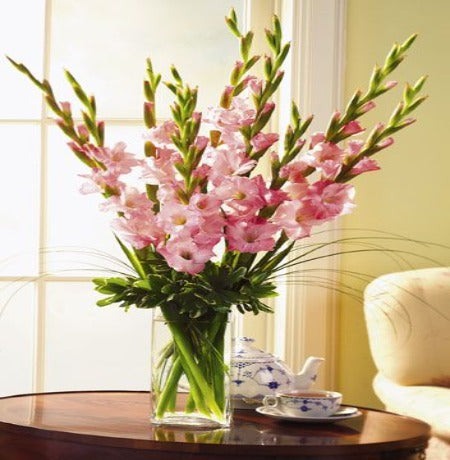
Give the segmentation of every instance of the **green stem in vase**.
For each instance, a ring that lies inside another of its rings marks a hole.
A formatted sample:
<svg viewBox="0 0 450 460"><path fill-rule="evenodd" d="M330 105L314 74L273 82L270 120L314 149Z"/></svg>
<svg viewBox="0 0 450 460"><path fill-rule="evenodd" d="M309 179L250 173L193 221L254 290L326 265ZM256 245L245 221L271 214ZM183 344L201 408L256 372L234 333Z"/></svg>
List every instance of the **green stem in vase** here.
<svg viewBox="0 0 450 460"><path fill-rule="evenodd" d="M225 333L227 325L225 317L225 321L220 322L220 326L215 338L214 343L214 352L217 353L217 358L212 360L213 368L213 382L216 399L219 407L223 411L225 407L225 388L224 381L225 373L224 360L223 362L225 343Z"/></svg>
<svg viewBox="0 0 450 460"><path fill-rule="evenodd" d="M219 313L212 318L204 321L191 321L188 328L181 331L179 324L179 315L165 307L163 312L173 336L174 344L177 350L176 354L163 389L158 400L156 412L157 417L162 417L166 411L175 411L176 394L178 383L184 372L188 379L190 386L190 393L185 408L186 413L197 411L208 416L212 413L217 416L222 416L225 403L225 388L224 383L225 369L223 361L224 336L227 325L227 314ZM162 353L166 360L170 359L170 347L166 346ZM187 354L191 360L186 359ZM158 362L162 365L162 359Z"/></svg>
<svg viewBox="0 0 450 460"><path fill-rule="evenodd" d="M194 359L195 354L192 346L178 322L179 316L172 306L168 305L161 309L170 330L179 353L179 357L184 371L189 381L191 388L191 393L195 401L198 410L205 410L207 414L212 413L218 417L222 417L222 413L215 400L214 391L208 383L199 366Z"/></svg>
<svg viewBox="0 0 450 460"><path fill-rule="evenodd" d="M164 389L161 393L156 411L156 415L158 418L162 417L168 408L174 406L174 401L176 398L177 384L183 373L183 369L180 358L177 357L174 362L172 367L168 378L164 386Z"/></svg>

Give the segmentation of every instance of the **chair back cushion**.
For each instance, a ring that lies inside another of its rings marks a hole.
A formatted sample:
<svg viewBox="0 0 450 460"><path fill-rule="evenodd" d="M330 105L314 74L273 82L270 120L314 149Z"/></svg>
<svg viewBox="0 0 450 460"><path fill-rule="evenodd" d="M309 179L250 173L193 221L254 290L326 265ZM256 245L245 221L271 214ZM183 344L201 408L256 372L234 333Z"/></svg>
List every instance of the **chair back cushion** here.
<svg viewBox="0 0 450 460"><path fill-rule="evenodd" d="M377 368L384 376L401 385L427 385L450 386L450 267L415 270L384 275L371 282L366 288L364 298L364 307L371 351Z"/></svg>

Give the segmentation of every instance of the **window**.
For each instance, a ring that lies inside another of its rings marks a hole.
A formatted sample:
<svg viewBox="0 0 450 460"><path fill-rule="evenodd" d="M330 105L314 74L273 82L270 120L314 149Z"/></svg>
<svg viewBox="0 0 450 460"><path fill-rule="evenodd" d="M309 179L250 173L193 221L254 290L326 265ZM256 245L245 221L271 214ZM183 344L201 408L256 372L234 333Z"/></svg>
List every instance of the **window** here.
<svg viewBox="0 0 450 460"><path fill-rule="evenodd" d="M65 146L66 140L54 124L37 90L4 59L0 59L0 131L3 149L0 173L0 307L10 300L0 317L0 395L25 392L88 389L147 389L149 377L150 312L135 309L126 314L115 307L101 309L93 307L97 296L90 281L93 266L112 266L98 251L123 258L109 230L109 216L98 211L99 198L79 195L80 177L86 170ZM316 130L326 125L329 115L339 104L339 84L345 0L201 0L164 2L156 0L17 0L8 4L0 20L0 52L25 63L36 75L49 77L59 100L76 101L63 77L63 68L70 69L89 93L96 94L100 117L107 122L107 145L123 139L134 152L141 150L142 120L142 80L145 70L145 59L151 56L155 68L167 78L170 64L176 63L184 79L200 86L199 105L203 107L218 97L237 56L237 42L224 25L223 17L232 5L252 29L261 31L270 23L271 13L278 12L287 37L292 39L292 50L279 102L279 124L284 129L291 99L298 101L305 114L316 113ZM243 330L257 339L261 347L275 352L296 369L307 354L330 356L324 387L332 387L333 316L325 311L331 300L325 299L321 290L281 285L276 315L245 316ZM158 118L167 117L170 94L162 91L157 104ZM259 53L266 49L261 33L255 37L255 46Z"/></svg>
<svg viewBox="0 0 450 460"><path fill-rule="evenodd" d="M149 332L150 311L135 310L126 313L116 308L93 308L97 296L90 281L92 265L111 266L109 262L95 254L89 247L123 259L109 228L110 216L98 212L98 197L80 195L78 190L82 181L77 175L87 171L65 146L66 140L52 120L36 88L3 59L0 65L0 132L3 142L2 166L0 170L1 213L0 240L0 299L2 307L9 300L0 318L0 394L71 389L147 389L149 377ZM162 2L155 0L18 0L9 4L1 18L0 37L2 52L26 64L36 75L50 78L59 101L76 101L63 77L63 68L69 68L88 91L96 95L100 118L107 122L107 145L123 139L134 152L142 149L142 82L145 72L145 59L151 56L155 69L169 79L169 66L174 62L185 79L200 86L199 102L200 108L218 98L237 55L237 43L224 24L223 17L233 5L242 18L244 10L244 0L213 2L207 0ZM162 90L158 106L158 117L167 118L170 92Z"/></svg>

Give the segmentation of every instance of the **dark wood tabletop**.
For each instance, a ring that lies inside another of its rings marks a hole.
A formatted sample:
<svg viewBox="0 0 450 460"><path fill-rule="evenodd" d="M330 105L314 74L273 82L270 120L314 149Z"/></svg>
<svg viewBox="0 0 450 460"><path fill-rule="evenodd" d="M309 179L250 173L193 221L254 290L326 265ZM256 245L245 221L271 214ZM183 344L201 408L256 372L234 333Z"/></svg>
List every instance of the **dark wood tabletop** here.
<svg viewBox="0 0 450 460"><path fill-rule="evenodd" d="M331 424L296 423L276 420L248 410L235 410L231 428L206 431L185 428L159 427L149 423L149 394L144 392L80 392L48 393L0 398L0 460L117 460L192 460L233 459L260 460L303 459L418 460L424 457L423 452L429 437L429 426L418 420L381 411L361 409L362 416Z"/></svg>

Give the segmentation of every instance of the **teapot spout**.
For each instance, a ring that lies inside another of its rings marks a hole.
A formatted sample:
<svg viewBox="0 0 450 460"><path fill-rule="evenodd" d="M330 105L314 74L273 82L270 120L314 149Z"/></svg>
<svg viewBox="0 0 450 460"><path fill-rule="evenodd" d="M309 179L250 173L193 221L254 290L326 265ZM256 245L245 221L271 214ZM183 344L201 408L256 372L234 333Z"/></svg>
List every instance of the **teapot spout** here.
<svg viewBox="0 0 450 460"><path fill-rule="evenodd" d="M323 358L310 356L312 357L308 357L300 373L294 376L293 385L293 390L306 390L310 388L316 380L317 376L317 372L320 365L324 360Z"/></svg>

